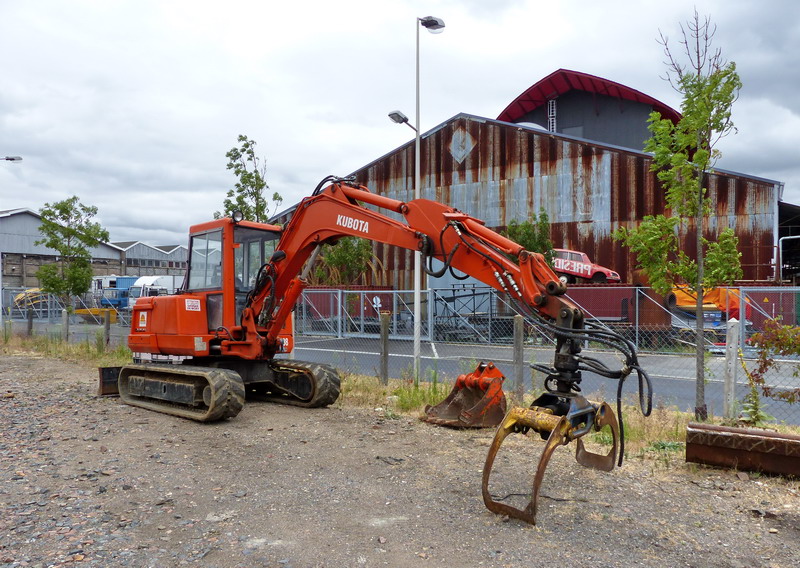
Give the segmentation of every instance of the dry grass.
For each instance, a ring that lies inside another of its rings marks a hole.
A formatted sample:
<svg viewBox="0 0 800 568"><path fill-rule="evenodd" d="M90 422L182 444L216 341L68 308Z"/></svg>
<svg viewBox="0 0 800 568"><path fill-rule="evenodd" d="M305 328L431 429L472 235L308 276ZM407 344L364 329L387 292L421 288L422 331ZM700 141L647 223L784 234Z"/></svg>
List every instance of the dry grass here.
<svg viewBox="0 0 800 568"><path fill-rule="evenodd" d="M680 411L676 408L661 405L653 408L650 416L644 417L636 401L626 401L622 408L625 440L625 453L628 458L639 458L668 469L679 463L683 464L687 424L695 419L691 413ZM422 382L415 386L412 381L391 379L388 385L381 385L376 377L346 374L342 378L342 395L338 403L343 406L371 408L380 408L386 417L392 418L403 416L418 418L424 416L425 404L436 404L446 397L453 385L449 384ZM612 442L611 430L607 427L601 431L588 435L585 440L590 451L606 453ZM528 406L535 398L534 394L526 394L521 404L511 394L507 393L509 408L513 406ZM800 434L800 428L780 425L769 428L782 432ZM593 401L601 401L605 398L602 392L588 397ZM722 424L722 419L712 418L709 423ZM608 401L612 407L616 413L615 402Z"/></svg>
<svg viewBox="0 0 800 568"><path fill-rule="evenodd" d="M20 335L4 334L0 346L0 352L4 355L34 353L38 355L69 361L88 364L99 367L106 366L119 366L131 362L132 358L131 351L125 346L119 346L115 348L108 348L105 343L102 330L91 340L75 343L64 342L59 334L37 335L30 337Z"/></svg>
<svg viewBox="0 0 800 568"><path fill-rule="evenodd" d="M417 417L422 416L426 405L438 403L448 395L452 386L446 384L431 382L420 382L415 385L413 381L405 379L390 379L387 385L382 385L377 377L347 373L341 373L341 394L337 404L341 406L368 408L381 408L388 417L393 417L403 415Z"/></svg>

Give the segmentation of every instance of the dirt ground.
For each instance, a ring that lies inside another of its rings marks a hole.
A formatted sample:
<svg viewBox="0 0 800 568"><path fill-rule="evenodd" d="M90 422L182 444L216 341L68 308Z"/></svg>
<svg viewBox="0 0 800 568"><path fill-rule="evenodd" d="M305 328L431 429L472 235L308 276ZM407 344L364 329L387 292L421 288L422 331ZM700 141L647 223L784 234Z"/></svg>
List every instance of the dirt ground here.
<svg viewBox="0 0 800 568"><path fill-rule="evenodd" d="M682 458L631 458L619 469L606 473L580 468L568 448L556 451L542 488L537 527L498 516L485 509L480 492L482 466L494 432L453 430L430 425L412 418L386 419L382 410L349 408L345 402L326 409L308 410L265 403L248 403L236 419L214 424L201 424L126 406L116 398L96 397L98 375L96 369L23 354L0 357L0 566L252 567L484 566L488 567L587 566L800 567L800 482L683 464ZM500 451L491 490L498 495L529 492L542 441L512 435Z"/></svg>

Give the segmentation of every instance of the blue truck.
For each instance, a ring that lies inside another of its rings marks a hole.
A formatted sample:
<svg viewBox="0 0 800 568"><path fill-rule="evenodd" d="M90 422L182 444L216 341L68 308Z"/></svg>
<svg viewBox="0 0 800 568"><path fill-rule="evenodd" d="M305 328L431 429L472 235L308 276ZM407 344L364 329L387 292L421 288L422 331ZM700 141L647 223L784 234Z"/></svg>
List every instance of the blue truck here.
<svg viewBox="0 0 800 568"><path fill-rule="evenodd" d="M93 284L95 293L99 295L100 306L113 308L117 311L127 309L130 289L134 284L138 277L134 276L111 276L95 277Z"/></svg>

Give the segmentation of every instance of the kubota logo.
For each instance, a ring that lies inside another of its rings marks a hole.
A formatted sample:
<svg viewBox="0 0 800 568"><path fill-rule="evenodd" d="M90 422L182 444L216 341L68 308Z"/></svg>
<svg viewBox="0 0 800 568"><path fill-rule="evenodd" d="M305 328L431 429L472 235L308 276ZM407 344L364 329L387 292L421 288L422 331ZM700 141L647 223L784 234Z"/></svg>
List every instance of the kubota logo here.
<svg viewBox="0 0 800 568"><path fill-rule="evenodd" d="M361 232L368 233L369 231L369 223L363 220L357 219L343 215L337 215L336 224L343 227L356 230Z"/></svg>

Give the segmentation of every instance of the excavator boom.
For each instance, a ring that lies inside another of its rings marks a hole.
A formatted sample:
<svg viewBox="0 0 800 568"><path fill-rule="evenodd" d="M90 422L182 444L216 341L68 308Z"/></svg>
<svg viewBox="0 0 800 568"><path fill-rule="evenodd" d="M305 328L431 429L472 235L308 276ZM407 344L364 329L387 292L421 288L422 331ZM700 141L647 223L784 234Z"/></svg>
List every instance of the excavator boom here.
<svg viewBox="0 0 800 568"><path fill-rule="evenodd" d="M575 305L560 296L567 290L540 254L524 251L521 246L484 226L483 222L457 210L437 202L421 199L403 202L374 194L365 187L338 181L302 201L284 230L268 269L273 276L267 289L258 291L250 308L260 315L267 328L266 344L274 343L280 335L280 330L305 286L303 279L297 277L305 263L317 248L345 236L353 236L421 252L425 259L441 261L445 266L439 272L449 268L468 275L509 295L547 319L570 321L572 326L579 326L582 314ZM375 208L402 215L406 224L391 218ZM512 262L506 255L519 256L519 264Z"/></svg>

